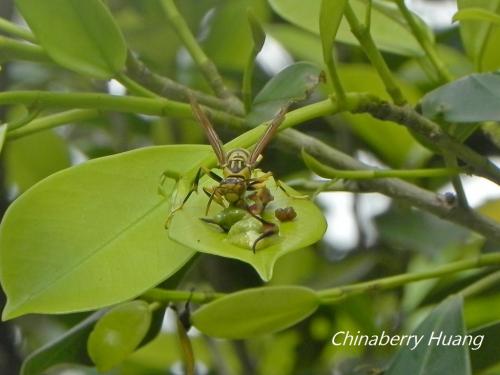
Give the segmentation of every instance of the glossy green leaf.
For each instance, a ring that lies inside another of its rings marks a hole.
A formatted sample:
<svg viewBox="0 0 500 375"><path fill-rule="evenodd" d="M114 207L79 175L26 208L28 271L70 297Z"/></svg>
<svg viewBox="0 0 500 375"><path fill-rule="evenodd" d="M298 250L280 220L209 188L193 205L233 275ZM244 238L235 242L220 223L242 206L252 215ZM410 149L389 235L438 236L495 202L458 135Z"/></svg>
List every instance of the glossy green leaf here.
<svg viewBox="0 0 500 375"><path fill-rule="evenodd" d="M500 124L499 124L495 122L489 122L481 124L481 129L483 132L489 139L497 148L498 149L500 149Z"/></svg>
<svg viewBox="0 0 500 375"><path fill-rule="evenodd" d="M16 0L16 5L35 35L38 41L53 60L64 67L77 72L101 79L108 79L124 69L127 50L123 36L114 21L110 13L101 0L46 0L42 1L34 0Z"/></svg>
<svg viewBox="0 0 500 375"><path fill-rule="evenodd" d="M435 308L417 328L412 334L424 337L415 349L411 350L410 346L404 346L399 350L385 374L389 375L412 374L440 375L444 374L465 375L471 375L471 368L467 345L444 345L442 340L438 346L436 338L430 342L431 337L438 337L441 333L446 341L451 337L454 339L462 339L466 333L463 319L462 308L462 300L461 296L454 296L447 299Z"/></svg>
<svg viewBox="0 0 500 375"><path fill-rule="evenodd" d="M467 241L471 234L469 230L458 225L442 219L423 211L414 210L402 207L398 207L389 210L381 215L377 216L375 221L378 233L383 241L398 249L421 252L431 258L437 252L443 253L448 248L457 247Z"/></svg>
<svg viewBox="0 0 500 375"><path fill-rule="evenodd" d="M401 65L398 70L398 77L402 78L404 81L409 82L418 87L423 89L422 91L426 92L438 86L434 75L430 75L427 73L433 69L429 61L418 58L408 60ZM436 47L437 52L442 61L455 78L459 78L474 72L474 65L467 56L463 52L449 46L441 44L437 44Z"/></svg>
<svg viewBox="0 0 500 375"><path fill-rule="evenodd" d="M321 81L321 69L314 64L306 62L298 62L287 67L281 71L266 83L266 84L256 96L253 103L252 110L248 116L248 121L252 124L258 124L271 118L277 114L282 107L291 102L306 99L310 93Z"/></svg>
<svg viewBox="0 0 500 375"><path fill-rule="evenodd" d="M211 154L210 147L192 145L151 147L93 160L50 176L25 193L10 206L0 227L0 280L9 300L3 312L4 320L28 313L60 313L94 309L113 304L135 297L173 274L191 258L193 251L169 239L164 227L170 201L159 195L157 191L160 176L166 170L186 174L201 160ZM169 180L165 188L167 195L175 185Z"/></svg>
<svg viewBox="0 0 500 375"><path fill-rule="evenodd" d="M474 327L482 326L498 319L498 311L500 311L500 293L495 293L495 287L492 287L489 292L482 295L478 295L467 299L467 303L464 307L464 318L467 326Z"/></svg>
<svg viewBox="0 0 500 375"><path fill-rule="evenodd" d="M247 13L248 22L251 32L253 42L253 46L249 55L246 67L244 71L242 85L242 93L246 112L250 111L252 103L252 97L253 75L257 56L263 47L266 39L266 35L259 20L257 18L249 9Z"/></svg>
<svg viewBox="0 0 500 375"><path fill-rule="evenodd" d="M21 370L21 375L39 375L53 366L65 363L76 363L84 365L92 365L92 362L86 351L86 341L96 322L104 314L101 312L96 312L68 331L65 334L32 353L24 360Z"/></svg>
<svg viewBox="0 0 500 375"><path fill-rule="evenodd" d="M319 16L319 28L323 50L323 55L326 56L332 53L332 48L343 16L345 5L347 4L347 0L322 0Z"/></svg>
<svg viewBox="0 0 500 375"><path fill-rule="evenodd" d="M500 223L500 199L494 199L488 201L479 208L479 210L482 214L487 216Z"/></svg>
<svg viewBox="0 0 500 375"><path fill-rule="evenodd" d="M208 33L202 44L208 55L220 69L224 69L242 71L247 63L248 57L253 47L252 36L252 32L248 26L247 11L250 10L258 19L263 21L267 20L270 12L265 0L230 0L232 1L219 2L213 11L212 17L208 20Z"/></svg>
<svg viewBox="0 0 500 375"><path fill-rule="evenodd" d="M478 345L482 335L483 337L480 347L476 348L471 346L471 352L470 350L472 367L474 373L478 373L500 363L500 358L498 355L498 337L500 337L500 320L476 329L469 333L475 337L479 337L477 340Z"/></svg>
<svg viewBox="0 0 500 375"><path fill-rule="evenodd" d="M402 21L402 17L394 4L375 0L372 8L371 33L378 47L384 51L411 56L419 56L423 55L423 51L406 24ZM319 34L319 20L321 0L312 0L308 1L296 0L268 0L275 11L282 17L290 22L316 34ZM358 44L356 38L351 34L349 26L345 19L341 23L337 35L337 40L343 42L351 44ZM362 0L351 0L349 3L360 19L364 19L364 15L366 8L366 2ZM397 34L397 38L393 37Z"/></svg>
<svg viewBox="0 0 500 375"><path fill-rule="evenodd" d="M125 359L137 348L148 332L151 322L152 314L147 302L137 300L121 304L111 309L97 322L88 339L87 348L89 355L100 371L107 371L119 364Z"/></svg>
<svg viewBox="0 0 500 375"><path fill-rule="evenodd" d="M474 20L491 22L495 24L500 25L500 15L484 9L480 8L467 8L457 12L453 17L454 22L455 21Z"/></svg>
<svg viewBox="0 0 500 375"><path fill-rule="evenodd" d="M0 127L0 153L2 150L4 145L6 133L7 131L7 124L1 124Z"/></svg>
<svg viewBox="0 0 500 375"><path fill-rule="evenodd" d="M25 191L37 182L50 175L60 170L70 166L70 157L68 147L64 140L51 130L48 130L31 135L8 142L5 146L6 172L7 183L17 191L21 193Z"/></svg>
<svg viewBox="0 0 500 375"><path fill-rule="evenodd" d="M342 115L347 121L356 135L358 136L372 148L376 151L378 156L386 163L392 167L414 166L415 167L420 166L432 154L417 142L412 136L407 129L393 122L375 119L371 116L363 114L357 114L343 113ZM346 91L361 92L367 91L384 98L389 99L380 78L376 72L372 67L365 65L350 64L339 66L339 73ZM410 102L415 102L420 96L418 90L402 81L398 81L398 85Z"/></svg>
<svg viewBox="0 0 500 375"><path fill-rule="evenodd" d="M275 221L279 227L279 234L270 237L253 253L251 246L259 234L253 224L241 222L242 226L226 233L216 226L200 220L205 214L208 198L205 194L199 194L190 198L181 210L175 213L169 227L169 236L174 240L188 247L206 253L240 260L249 264L257 271L262 279L266 281L271 279L275 262L282 256L290 252L304 248L321 239L326 229L326 224L323 214L315 204L307 199L290 198L269 179L266 184L274 198L266 209L267 214L266 219ZM295 209L297 216L294 220L286 222L279 222L273 217L275 208L290 206ZM213 201L207 217L212 218L223 209ZM212 186L216 184L213 180L206 178L201 180L201 186ZM297 195L299 194L290 188L286 187L287 192Z"/></svg>
<svg viewBox="0 0 500 375"><path fill-rule="evenodd" d="M247 13L248 21L252 35L254 55L256 56L259 51L261 50L264 45L266 37L265 33L260 22L252 12L248 11Z"/></svg>
<svg viewBox="0 0 500 375"><path fill-rule="evenodd" d="M319 66L323 65L322 44L318 36L308 31L290 24L279 24L270 24L265 27L266 32L272 37L282 44L286 49L290 53L299 60L309 61L315 63Z"/></svg>
<svg viewBox="0 0 500 375"><path fill-rule="evenodd" d="M192 316L193 326L209 336L236 339L252 337L271 333L285 329L301 321L313 313L319 305L319 299L313 290L307 288L294 286L278 286L249 289L234 293L214 301L199 308Z"/></svg>
<svg viewBox="0 0 500 375"><path fill-rule="evenodd" d="M87 352L87 341L90 334L99 318L104 314L104 309L91 315L58 338L33 352L24 361L21 370L21 375L38 375L44 373L53 367L63 364L67 364L88 366L92 366L93 363ZM156 338L161 329L164 316L164 310L158 309L153 312L153 316L149 331L139 346L145 345Z"/></svg>
<svg viewBox="0 0 500 375"><path fill-rule="evenodd" d="M424 96L421 101L422 112L426 117L442 119L451 123L470 123L486 121L500 121L500 107L498 104L500 100L500 73L485 73L483 74L473 74L460 79L440 87Z"/></svg>
<svg viewBox="0 0 500 375"><path fill-rule="evenodd" d="M498 46L500 43L500 28L489 21L465 20L460 20L460 32L465 49L468 55L475 63L477 70L482 71L492 71L500 68L500 56L498 53ZM476 9L479 8L500 16L500 0L458 0L457 2L460 13L470 8Z"/></svg>

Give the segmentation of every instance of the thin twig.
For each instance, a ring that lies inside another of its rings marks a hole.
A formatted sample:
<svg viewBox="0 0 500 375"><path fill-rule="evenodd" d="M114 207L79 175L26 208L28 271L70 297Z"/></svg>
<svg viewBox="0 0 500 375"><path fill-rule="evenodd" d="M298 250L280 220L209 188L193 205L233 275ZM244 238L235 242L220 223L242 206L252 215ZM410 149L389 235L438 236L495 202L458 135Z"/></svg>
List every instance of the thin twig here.
<svg viewBox="0 0 500 375"><path fill-rule="evenodd" d="M456 223L481 234L485 237L500 244L500 225L494 221L473 210L465 209L457 205L449 204L444 197L399 179L389 178L376 180L358 181L357 186L363 191L378 192L393 198L404 201L418 208L422 209L446 220ZM288 148L298 152L303 148L311 155L332 166L343 169L351 169L364 170L370 167L314 138L292 129L288 129L278 135L278 140Z"/></svg>
<svg viewBox="0 0 500 375"><path fill-rule="evenodd" d="M162 0L162 6L170 21L172 26L203 75L217 96L223 99L242 104L229 90L225 85L222 78L216 66L208 57L202 49L192 33L183 17L178 10L175 4L174 0Z"/></svg>
<svg viewBox="0 0 500 375"><path fill-rule="evenodd" d="M361 24L348 1L345 7L345 16L351 28L352 33L358 40L364 51L370 60L373 66L377 71L385 86L386 90L396 105L402 105L406 103L406 100L401 90L397 84L389 68L373 39L367 26Z"/></svg>
<svg viewBox="0 0 500 375"><path fill-rule="evenodd" d="M413 34L425 52L429 60L435 69L439 77L442 82L448 82L453 80L453 77L439 56L435 48L434 44L430 39L424 30L417 22L414 16L407 7L404 0L395 0L403 16L411 29Z"/></svg>
<svg viewBox="0 0 500 375"><path fill-rule="evenodd" d="M135 80L152 91L159 95L167 98L173 100L185 102L189 102L189 95L193 95L199 103L214 109L223 110L231 114L242 116L244 115L241 105L237 105L221 99L190 88L179 83L167 77L155 73L148 69L146 65L136 57L133 53L129 53L127 60L127 74Z"/></svg>

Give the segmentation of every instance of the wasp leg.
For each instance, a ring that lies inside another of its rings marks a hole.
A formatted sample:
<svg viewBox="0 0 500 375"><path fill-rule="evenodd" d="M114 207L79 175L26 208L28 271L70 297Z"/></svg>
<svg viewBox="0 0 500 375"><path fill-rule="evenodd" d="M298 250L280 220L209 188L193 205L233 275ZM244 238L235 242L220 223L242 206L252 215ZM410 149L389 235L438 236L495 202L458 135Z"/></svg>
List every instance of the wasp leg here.
<svg viewBox="0 0 500 375"><path fill-rule="evenodd" d="M163 197L167 197L167 195L165 191L165 184L167 179L171 179L175 181L176 185L177 184L181 177L177 172L170 171L166 170L167 171L164 171L160 177L160 179L158 187L158 194L162 195Z"/></svg>
<svg viewBox="0 0 500 375"><path fill-rule="evenodd" d="M268 179L268 178L273 176L272 172L268 172L258 177L251 178L247 180L247 184L249 190L257 190L261 189L265 187L265 183Z"/></svg>
<svg viewBox="0 0 500 375"><path fill-rule="evenodd" d="M217 189L216 185L215 187L207 188L204 187L203 190L207 196L224 208L226 208L225 204L224 203L223 197ZM209 198L209 203L211 203L210 199Z"/></svg>
<svg viewBox="0 0 500 375"><path fill-rule="evenodd" d="M217 202L220 205L225 208L223 197L219 190L220 190L218 186L216 186L209 189L210 188L204 188L205 193L209 196L209 200L206 207L205 215L208 215L209 210L212 202L213 201Z"/></svg>
<svg viewBox="0 0 500 375"><path fill-rule="evenodd" d="M198 190L199 182L202 176L206 174L215 181L220 182L222 178L212 171L205 167L202 167L198 169L190 189L180 205L172 209L167 217L165 224L165 228L168 228L170 221L175 213L176 212L183 208L184 204L188 201L193 192L197 192ZM162 175L160 181L159 193L166 197L166 194L164 190L164 185L167 178L175 179L177 184L180 179L180 175L176 172L165 171Z"/></svg>
<svg viewBox="0 0 500 375"><path fill-rule="evenodd" d="M248 210L249 214L263 224L263 232L254 242L252 246L252 250L255 255L255 253L258 242L266 238L279 233L279 227L275 224L269 221L268 221Z"/></svg>
<svg viewBox="0 0 500 375"><path fill-rule="evenodd" d="M193 192L197 192L198 188L199 181L204 171L201 167L197 172L190 189L180 205L170 210L170 211L165 222L165 229L168 229L169 224L174 214L178 211L183 208L184 204L188 201ZM177 172L171 172L167 171L162 174L160 181L161 191L159 190L160 194L166 197L166 195L163 186L167 178L173 178L176 180L176 184L178 184L180 177Z"/></svg>
<svg viewBox="0 0 500 375"><path fill-rule="evenodd" d="M252 246L252 250L255 255L257 245L260 241L264 239L272 236L279 233L279 229L277 225L276 224L267 222L267 224L264 224L264 228L263 232L254 242Z"/></svg>
<svg viewBox="0 0 500 375"><path fill-rule="evenodd" d="M222 177L216 174L216 173L209 169L203 166L200 169L211 178L217 182L221 182L223 179Z"/></svg>
<svg viewBox="0 0 500 375"><path fill-rule="evenodd" d="M303 195L291 194L284 188L283 183L283 182L278 179L272 174L271 174L276 186L286 194L289 198L298 199L309 199L309 196L307 195Z"/></svg>

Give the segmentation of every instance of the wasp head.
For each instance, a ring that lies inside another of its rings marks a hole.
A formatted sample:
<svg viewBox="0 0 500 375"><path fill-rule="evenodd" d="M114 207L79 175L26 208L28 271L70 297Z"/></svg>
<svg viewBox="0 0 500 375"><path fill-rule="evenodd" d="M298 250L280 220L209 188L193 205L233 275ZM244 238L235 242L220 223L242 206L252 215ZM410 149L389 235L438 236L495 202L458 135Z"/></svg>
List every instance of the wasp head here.
<svg viewBox="0 0 500 375"><path fill-rule="evenodd" d="M230 151L227 155L227 162L223 169L224 177L238 177L246 180L251 177L251 166L249 165L250 153L244 149L238 148Z"/></svg>

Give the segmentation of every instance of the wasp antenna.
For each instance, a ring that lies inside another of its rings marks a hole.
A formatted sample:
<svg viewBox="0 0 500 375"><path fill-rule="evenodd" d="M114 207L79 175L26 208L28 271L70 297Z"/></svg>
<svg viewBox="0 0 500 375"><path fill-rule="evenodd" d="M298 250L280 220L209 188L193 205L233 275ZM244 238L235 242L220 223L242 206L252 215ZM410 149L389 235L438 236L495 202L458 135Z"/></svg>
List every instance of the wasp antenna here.
<svg viewBox="0 0 500 375"><path fill-rule="evenodd" d="M227 156L223 149L223 145L216 132L205 113L201 108L192 93L189 93L188 96L193 111L198 121L202 126L207 137L217 157L220 166L226 165L227 160Z"/></svg>
<svg viewBox="0 0 500 375"><path fill-rule="evenodd" d="M286 113L291 103L289 102L282 107L278 113L273 119L265 132L254 148L249 159L249 165L256 165L259 156L270 141L277 131L282 122L284 121Z"/></svg>

